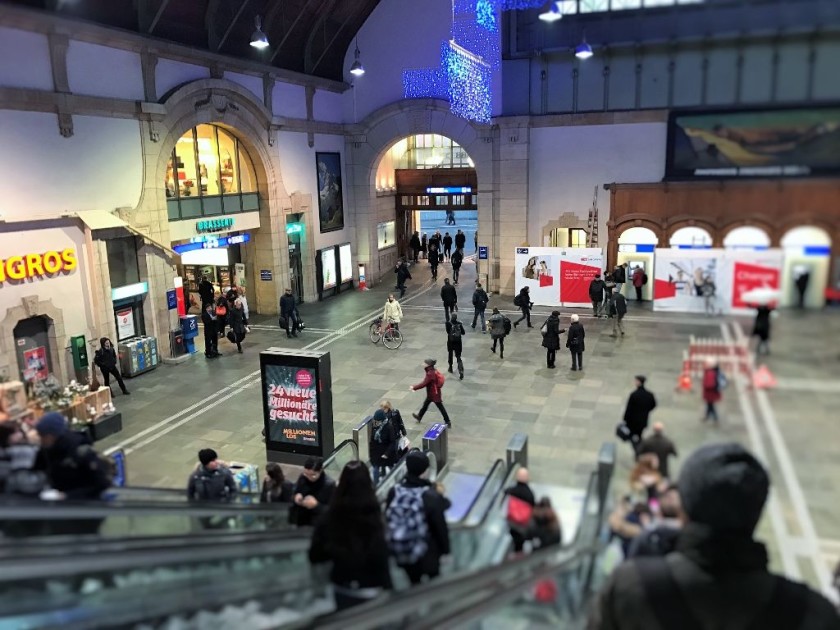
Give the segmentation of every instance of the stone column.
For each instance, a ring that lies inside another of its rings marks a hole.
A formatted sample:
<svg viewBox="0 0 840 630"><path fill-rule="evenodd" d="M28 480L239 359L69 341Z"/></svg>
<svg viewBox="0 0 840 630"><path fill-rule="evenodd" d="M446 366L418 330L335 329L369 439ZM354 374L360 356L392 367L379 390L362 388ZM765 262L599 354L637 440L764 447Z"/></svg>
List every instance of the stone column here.
<svg viewBox="0 0 840 630"><path fill-rule="evenodd" d="M500 120L498 141L494 146L494 173L498 173L497 187L498 203L497 224L493 226L497 234L497 252L493 257L499 268L498 279L492 288L504 295L512 295L515 291L515 253L516 247L527 245L528 205L529 129L527 117L513 117Z"/></svg>

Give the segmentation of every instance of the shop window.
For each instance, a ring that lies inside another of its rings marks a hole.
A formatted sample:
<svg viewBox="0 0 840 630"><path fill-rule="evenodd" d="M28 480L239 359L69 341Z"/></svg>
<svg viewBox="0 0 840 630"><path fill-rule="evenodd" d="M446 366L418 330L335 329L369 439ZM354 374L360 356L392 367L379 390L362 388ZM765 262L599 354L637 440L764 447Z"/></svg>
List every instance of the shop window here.
<svg viewBox="0 0 840 630"><path fill-rule="evenodd" d="M568 242L570 247L586 247L587 234L584 229L569 229L569 235Z"/></svg>
<svg viewBox="0 0 840 630"><path fill-rule="evenodd" d="M236 141L230 134L219 128L218 133L219 161L220 161L220 173L221 193L224 194L236 193L240 192L238 175Z"/></svg>
<svg viewBox="0 0 840 630"><path fill-rule="evenodd" d="M216 137L216 129L213 125L198 125L195 130L196 140L194 144L198 166L198 182L199 194L204 195L217 196L221 194L218 150L218 143Z"/></svg>
<svg viewBox="0 0 840 630"><path fill-rule="evenodd" d="M396 245L395 228L396 221L388 221L390 222L379 223L377 227L378 237L378 249L384 249Z"/></svg>
<svg viewBox="0 0 840 630"><path fill-rule="evenodd" d="M124 237L106 240L109 274L112 287L122 287L140 282L139 267L137 257L137 245L135 237Z"/></svg>

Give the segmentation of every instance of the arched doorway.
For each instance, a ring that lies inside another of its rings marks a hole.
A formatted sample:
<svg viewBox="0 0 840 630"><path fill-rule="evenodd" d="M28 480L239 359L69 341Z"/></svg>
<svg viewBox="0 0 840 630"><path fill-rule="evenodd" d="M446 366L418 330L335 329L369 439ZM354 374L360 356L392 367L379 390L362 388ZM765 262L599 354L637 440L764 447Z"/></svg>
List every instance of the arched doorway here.
<svg viewBox="0 0 840 630"><path fill-rule="evenodd" d="M635 294L631 278L636 269L641 268L643 273L647 274L649 278L654 278L654 252L659 240L656 234L647 227L630 227L619 235L618 244L617 265L626 264L626 280L623 291L628 299ZM649 281L642 289L642 300L653 300L653 282Z"/></svg>
<svg viewBox="0 0 840 630"><path fill-rule="evenodd" d="M771 241L770 236L763 229L753 226L743 226L732 229L724 238L723 244L726 249L766 249L770 247Z"/></svg>
<svg viewBox="0 0 840 630"><path fill-rule="evenodd" d="M711 248L713 240L711 234L703 228L692 226L677 229L672 235L669 242L670 247L675 248Z"/></svg>
<svg viewBox="0 0 840 630"><path fill-rule="evenodd" d="M825 303L825 289L829 282L831 254L831 237L823 228L815 226L800 226L790 230L782 236L781 243L785 256L782 280L782 294L781 305L786 306L798 306L812 308L821 308Z"/></svg>

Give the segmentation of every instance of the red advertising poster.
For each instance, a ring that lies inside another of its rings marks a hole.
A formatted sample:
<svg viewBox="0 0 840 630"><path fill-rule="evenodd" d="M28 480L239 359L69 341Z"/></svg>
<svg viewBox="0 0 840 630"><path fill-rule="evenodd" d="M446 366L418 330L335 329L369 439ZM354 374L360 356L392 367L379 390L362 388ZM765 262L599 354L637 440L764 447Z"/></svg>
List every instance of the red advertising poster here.
<svg viewBox="0 0 840 630"><path fill-rule="evenodd" d="M40 346L33 349L27 350L24 353L25 372L26 380L43 380L47 378L49 374L49 369L47 364L46 347Z"/></svg>
<svg viewBox="0 0 840 630"><path fill-rule="evenodd" d="M563 305L578 304L590 304L589 286L595 275L601 271L599 262L594 266L583 262L573 262L562 259L560 267L561 282L560 289Z"/></svg>
<svg viewBox="0 0 840 630"><path fill-rule="evenodd" d="M765 289L780 290L781 274L779 267L772 267L754 263L744 262L735 260L733 268L732 291L732 308L750 308L742 299L743 294L756 289Z"/></svg>

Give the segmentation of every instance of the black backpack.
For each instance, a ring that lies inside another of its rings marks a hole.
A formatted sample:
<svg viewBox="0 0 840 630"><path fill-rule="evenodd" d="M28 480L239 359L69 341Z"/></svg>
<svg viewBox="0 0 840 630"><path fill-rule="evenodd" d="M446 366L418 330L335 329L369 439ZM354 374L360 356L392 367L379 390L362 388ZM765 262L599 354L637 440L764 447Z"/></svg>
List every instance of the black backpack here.
<svg viewBox="0 0 840 630"><path fill-rule="evenodd" d="M455 323L451 323L450 327L449 338L450 341L459 341L461 340L463 328L460 322Z"/></svg>
<svg viewBox="0 0 840 630"><path fill-rule="evenodd" d="M517 294L514 298L513 300L513 304L518 307L521 307L522 303L521 298L521 294Z"/></svg>
<svg viewBox="0 0 840 630"><path fill-rule="evenodd" d="M509 333L510 335L512 325L511 324L511 320L508 318L503 316L503 321L504 333L506 337Z"/></svg>

